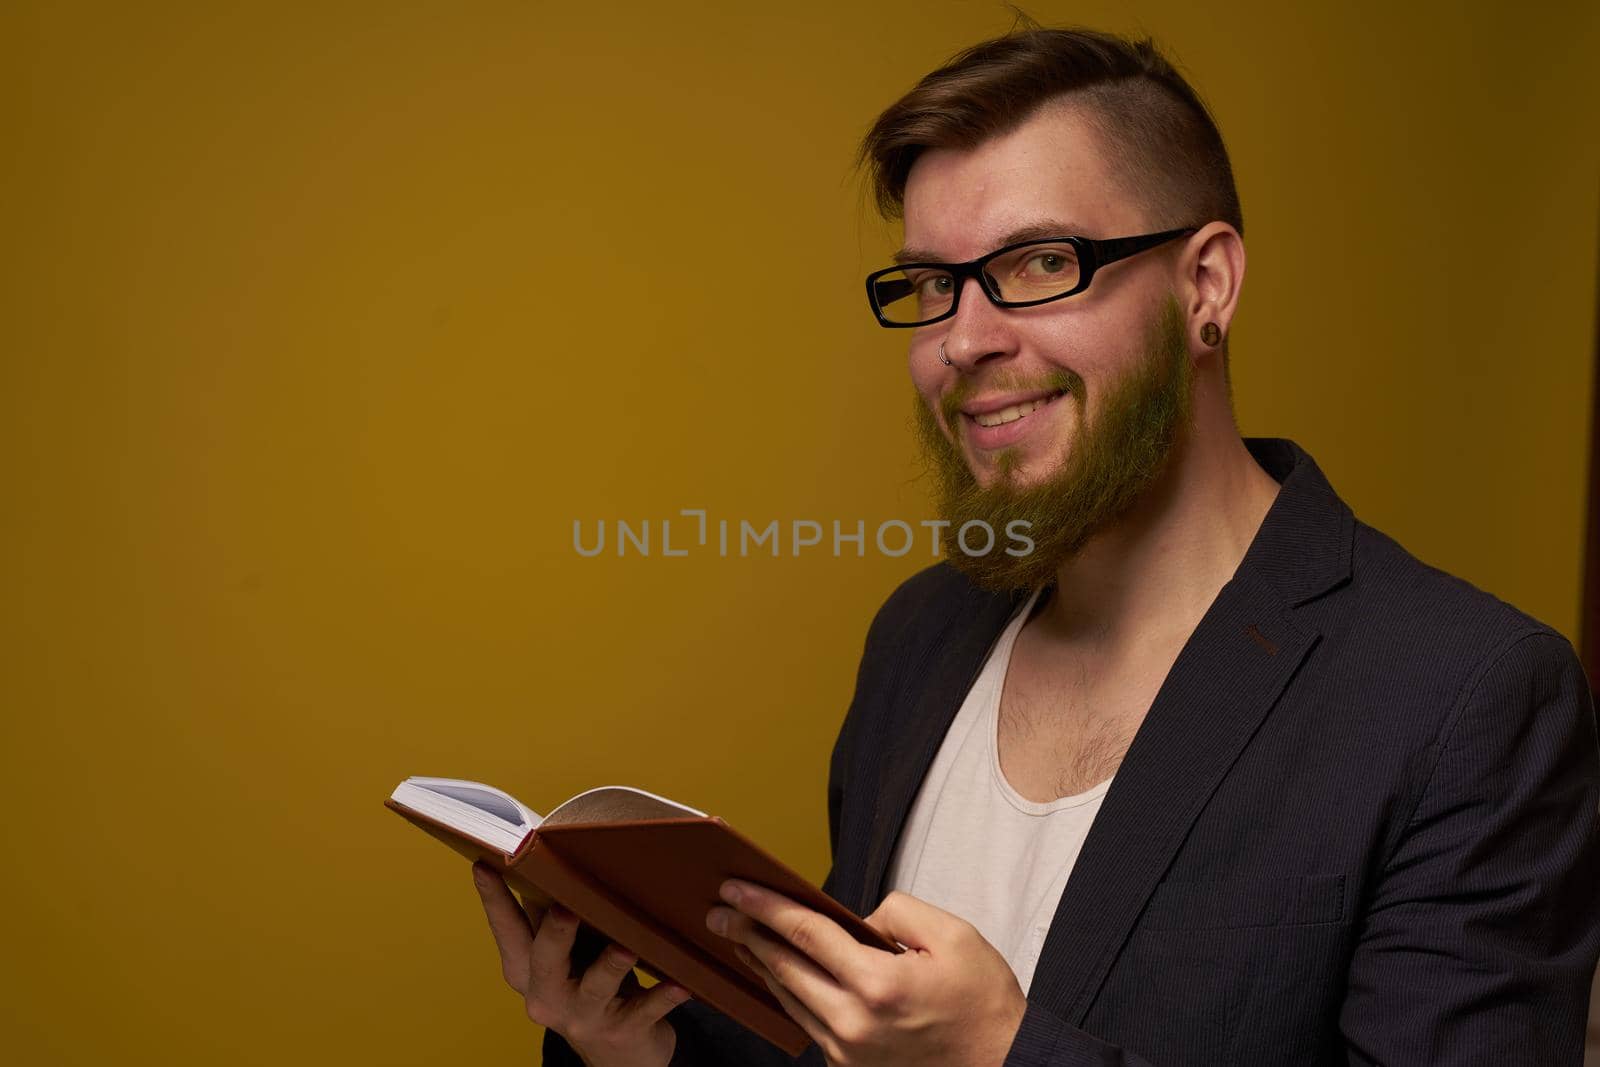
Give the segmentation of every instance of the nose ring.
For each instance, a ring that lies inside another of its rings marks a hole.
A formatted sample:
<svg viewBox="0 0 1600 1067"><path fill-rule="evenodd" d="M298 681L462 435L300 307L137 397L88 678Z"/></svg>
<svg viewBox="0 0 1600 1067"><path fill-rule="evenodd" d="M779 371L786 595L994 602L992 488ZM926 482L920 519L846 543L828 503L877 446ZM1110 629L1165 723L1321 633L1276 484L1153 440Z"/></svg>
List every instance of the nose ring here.
<svg viewBox="0 0 1600 1067"><path fill-rule="evenodd" d="M939 348L939 357L942 363L947 366L952 365L952 361L945 355L945 342L941 341Z"/></svg>

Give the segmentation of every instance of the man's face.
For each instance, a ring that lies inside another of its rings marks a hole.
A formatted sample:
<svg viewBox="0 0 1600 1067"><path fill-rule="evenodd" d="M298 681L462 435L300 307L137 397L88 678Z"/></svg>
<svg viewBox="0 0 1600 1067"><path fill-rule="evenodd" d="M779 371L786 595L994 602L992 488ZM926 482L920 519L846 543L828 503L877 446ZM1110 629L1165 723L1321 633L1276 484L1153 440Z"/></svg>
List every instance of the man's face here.
<svg viewBox="0 0 1600 1067"><path fill-rule="evenodd" d="M1170 258L1157 249L1099 270L1086 292L1034 308L994 308L973 280L965 281L957 316L913 332L909 365L919 399L919 430L940 478L943 510L953 524L983 518L1004 538L1004 523L1020 517L1034 523L1035 552L1022 560L997 552L976 561L955 553L950 557L985 585L1014 588L1039 583L1096 532L1129 507L1161 472L1189 416L1191 376L1182 310L1174 299ZM1011 241L1027 226L1097 238L1134 235L1165 227L1170 220L1148 220L1106 170L1093 134L1076 112L1058 105L1036 116L1014 131L967 151L941 149L923 153L910 172L905 195L905 245L945 260L971 259ZM937 356L941 340L953 365L945 366Z"/></svg>

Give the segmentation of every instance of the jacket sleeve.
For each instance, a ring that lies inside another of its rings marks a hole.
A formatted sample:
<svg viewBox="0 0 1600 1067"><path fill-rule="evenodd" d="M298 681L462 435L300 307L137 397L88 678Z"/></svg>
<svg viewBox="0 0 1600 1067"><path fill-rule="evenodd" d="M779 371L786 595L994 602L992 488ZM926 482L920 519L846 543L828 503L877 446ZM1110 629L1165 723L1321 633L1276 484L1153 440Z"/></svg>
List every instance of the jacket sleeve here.
<svg viewBox="0 0 1600 1067"><path fill-rule="evenodd" d="M1580 1065L1590 985L1600 950L1600 911L1595 902L1600 866L1600 761L1593 704L1584 671L1566 638L1542 629L1514 637L1481 670L1441 733L1431 774L1373 892L1352 958L1340 1021L1350 1065L1467 1064Z"/></svg>
<svg viewBox="0 0 1600 1067"><path fill-rule="evenodd" d="M714 1009L692 999L670 1011L667 1018L677 1033L677 1041L669 1067L787 1067L800 1061L792 1059L779 1049ZM557 1031L545 1029L542 1048L542 1063L547 1067L585 1067L582 1060Z"/></svg>

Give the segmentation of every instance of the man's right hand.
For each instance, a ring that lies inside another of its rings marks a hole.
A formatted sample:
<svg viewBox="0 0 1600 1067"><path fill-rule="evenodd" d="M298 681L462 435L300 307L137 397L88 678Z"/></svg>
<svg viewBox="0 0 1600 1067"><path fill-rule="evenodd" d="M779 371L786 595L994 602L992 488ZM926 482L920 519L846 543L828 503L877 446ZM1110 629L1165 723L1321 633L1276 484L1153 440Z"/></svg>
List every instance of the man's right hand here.
<svg viewBox="0 0 1600 1067"><path fill-rule="evenodd" d="M554 907L532 922L499 873L483 864L473 864L474 878L501 957L502 973L508 985L524 997L527 1016L536 1023L559 1033L590 1067L667 1067L676 1045L676 1033L665 1014L690 996L681 986L664 981L645 991L631 971L637 957L618 946L608 946L577 980L571 977L572 951L579 924L573 913Z"/></svg>

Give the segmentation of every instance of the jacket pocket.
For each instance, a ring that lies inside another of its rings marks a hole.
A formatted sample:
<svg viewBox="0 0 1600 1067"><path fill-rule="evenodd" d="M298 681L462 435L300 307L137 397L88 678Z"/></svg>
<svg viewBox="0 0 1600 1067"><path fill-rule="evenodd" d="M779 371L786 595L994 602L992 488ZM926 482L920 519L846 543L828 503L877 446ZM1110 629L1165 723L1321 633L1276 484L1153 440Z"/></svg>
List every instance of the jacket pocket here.
<svg viewBox="0 0 1600 1067"><path fill-rule="evenodd" d="M1329 924L1346 921L1344 874L1270 878L1240 878L1210 881L1165 881L1157 884L1138 926L1143 929L1224 929Z"/></svg>

